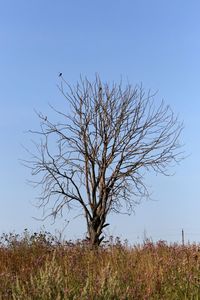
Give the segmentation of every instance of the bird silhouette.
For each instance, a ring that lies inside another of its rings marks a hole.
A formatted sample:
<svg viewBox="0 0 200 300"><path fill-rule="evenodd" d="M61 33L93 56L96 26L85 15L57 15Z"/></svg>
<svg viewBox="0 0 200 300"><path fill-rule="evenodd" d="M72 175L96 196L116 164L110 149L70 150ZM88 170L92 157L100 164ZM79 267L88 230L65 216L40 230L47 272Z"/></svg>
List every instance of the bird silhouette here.
<svg viewBox="0 0 200 300"><path fill-rule="evenodd" d="M63 76L62 75L62 73L59 73L59 77Z"/></svg>

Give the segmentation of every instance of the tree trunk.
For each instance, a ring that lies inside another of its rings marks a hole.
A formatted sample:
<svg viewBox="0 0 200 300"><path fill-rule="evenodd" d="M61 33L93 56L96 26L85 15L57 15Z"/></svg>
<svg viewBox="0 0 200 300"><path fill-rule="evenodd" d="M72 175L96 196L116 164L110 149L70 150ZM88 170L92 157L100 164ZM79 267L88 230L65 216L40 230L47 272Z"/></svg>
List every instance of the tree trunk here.
<svg viewBox="0 0 200 300"><path fill-rule="evenodd" d="M90 228L89 235L89 241L92 247L98 247L103 239L103 237L100 238L100 235L93 229L95 228Z"/></svg>
<svg viewBox="0 0 200 300"><path fill-rule="evenodd" d="M103 240L104 238L104 236L101 237L102 231L103 228L109 224L104 225L104 221L103 223L100 217L101 216L95 216L90 222L88 225L88 239L92 247L98 247Z"/></svg>

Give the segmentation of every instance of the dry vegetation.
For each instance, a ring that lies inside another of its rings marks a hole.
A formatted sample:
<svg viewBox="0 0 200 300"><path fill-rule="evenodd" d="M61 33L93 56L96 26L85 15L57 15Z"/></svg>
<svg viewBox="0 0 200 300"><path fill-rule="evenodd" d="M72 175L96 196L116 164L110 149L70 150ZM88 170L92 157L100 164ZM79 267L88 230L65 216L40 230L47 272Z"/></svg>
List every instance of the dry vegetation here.
<svg viewBox="0 0 200 300"><path fill-rule="evenodd" d="M162 241L155 244L149 241L145 241L143 245L139 245L132 247L121 243L119 239L112 241L97 249L92 250L83 242L79 242L73 243L69 242L61 243L58 240L47 233L37 233L30 235L26 230L22 237L14 234L2 235L1 239L0 254L0 299L50 299L54 300L63 299L150 299L200 299L200 245L191 245L181 246L176 244L172 245L168 245Z"/></svg>

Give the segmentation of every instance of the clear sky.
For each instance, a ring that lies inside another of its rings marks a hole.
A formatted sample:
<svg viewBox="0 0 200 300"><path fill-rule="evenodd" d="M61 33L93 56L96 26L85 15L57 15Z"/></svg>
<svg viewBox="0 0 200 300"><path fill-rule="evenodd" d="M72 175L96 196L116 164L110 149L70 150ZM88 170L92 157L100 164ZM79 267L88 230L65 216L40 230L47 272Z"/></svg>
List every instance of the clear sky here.
<svg viewBox="0 0 200 300"><path fill-rule="evenodd" d="M40 212L33 205L39 191L33 189L24 182L30 177L29 171L20 165L19 161L25 154L21 144L28 145L31 137L24 131L37 128L38 120L34 113L34 109L50 114L48 103L58 107L64 107L64 100L57 89L58 75L61 71L65 79L71 83L75 82L81 73L92 79L97 71L104 81L119 81L121 76L134 85L142 82L146 89L158 90L157 100L164 99L184 121L185 129L181 139L185 146L184 150L190 156L177 167L174 177L148 176L147 181L152 187L154 201L145 201L136 208L135 215L129 216L112 215L110 219L111 225L107 233L124 239L128 238L131 242L142 240L145 234L155 240L160 239L180 241L182 227L185 231L185 239L200 242L200 172L199 150L200 146L200 38L200 2L196 0L187 1L149 0L61 0L57 1L43 0L0 0L0 159L0 232L11 231L22 232L24 228L37 231L44 225L48 231L61 230L65 225L64 218L52 226L48 220L42 224L31 217L40 217ZM67 215L65 220L71 220L65 231L66 238L79 238L85 231L85 224L82 219Z"/></svg>

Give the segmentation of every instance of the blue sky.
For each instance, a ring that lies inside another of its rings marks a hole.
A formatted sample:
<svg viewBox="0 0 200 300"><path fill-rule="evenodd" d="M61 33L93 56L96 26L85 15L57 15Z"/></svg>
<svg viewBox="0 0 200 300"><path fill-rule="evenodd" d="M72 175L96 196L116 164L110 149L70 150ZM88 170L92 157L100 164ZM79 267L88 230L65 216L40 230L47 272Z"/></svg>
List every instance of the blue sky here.
<svg viewBox="0 0 200 300"><path fill-rule="evenodd" d="M121 76L134 85L142 82L146 89L158 90L157 101L164 99L184 121L185 127L181 140L185 145L184 151L190 156L177 167L174 177L148 176L147 181L152 187L154 201L145 201L136 208L135 214L130 217L110 215L111 225L107 233L134 241L141 241L145 234L155 240L160 239L172 241L181 239L181 229L184 228L186 240L200 241L200 204L199 177L200 163L199 156L200 140L199 136L200 122L200 91L199 87L200 69L200 20L199 16L200 4L197 0L186 1L176 0L172 1L148 0L104 0L100 1L88 0L58 1L36 0L0 1L0 138L1 142L0 153L0 208L0 232L11 231L22 232L24 228L39 230L44 225L48 231L61 230L65 225L64 219L58 221L52 226L48 220L42 224L31 217L40 217L40 212L32 205L39 193L24 182L30 177L29 171L20 165L19 161L25 154L21 144L29 146L31 137L24 132L38 127L38 120L34 113L34 109L51 115L48 102L59 108L64 108L64 100L57 89L58 75L61 71L66 80L74 84L81 73L92 79L97 71L104 81L119 81ZM71 221L64 231L67 238L79 238L85 231L85 222L80 218L74 219L72 215L67 215L66 219Z"/></svg>

